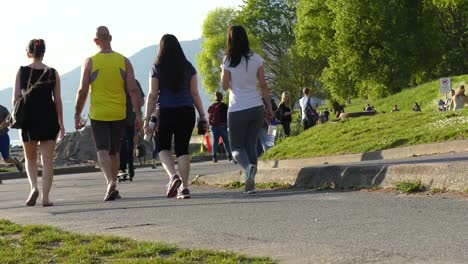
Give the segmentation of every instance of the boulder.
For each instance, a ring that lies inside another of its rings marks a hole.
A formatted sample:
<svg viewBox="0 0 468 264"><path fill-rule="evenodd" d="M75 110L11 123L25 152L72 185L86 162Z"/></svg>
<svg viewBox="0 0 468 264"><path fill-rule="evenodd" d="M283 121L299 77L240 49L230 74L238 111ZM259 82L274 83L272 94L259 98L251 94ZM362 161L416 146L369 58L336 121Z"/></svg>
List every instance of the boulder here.
<svg viewBox="0 0 468 264"><path fill-rule="evenodd" d="M97 155L92 133L91 127L87 125L83 130L69 133L66 134L64 138L57 143L55 150L55 165L60 166L69 166L76 165L93 164L97 162ZM151 160L152 155L153 143L142 140L141 141L145 146L145 160ZM137 162L137 158L135 158L135 162Z"/></svg>
<svg viewBox="0 0 468 264"><path fill-rule="evenodd" d="M55 149L55 165L61 166L72 165L77 165L85 163L93 163L97 160L97 156L92 134L91 128L88 126L83 129L84 130L68 133L66 134L63 139L58 142Z"/></svg>

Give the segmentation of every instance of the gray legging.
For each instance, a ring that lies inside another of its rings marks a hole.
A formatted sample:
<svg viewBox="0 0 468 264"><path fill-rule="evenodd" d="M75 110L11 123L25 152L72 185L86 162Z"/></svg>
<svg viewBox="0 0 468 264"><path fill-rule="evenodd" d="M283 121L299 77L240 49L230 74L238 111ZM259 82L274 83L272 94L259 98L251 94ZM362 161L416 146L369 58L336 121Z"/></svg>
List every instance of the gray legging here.
<svg viewBox="0 0 468 264"><path fill-rule="evenodd" d="M228 117L229 135L229 139L231 146L232 154L235 160L246 170L249 164L257 165L257 141L260 129L262 127L264 118L264 106L259 106L244 110L233 112L229 112Z"/></svg>

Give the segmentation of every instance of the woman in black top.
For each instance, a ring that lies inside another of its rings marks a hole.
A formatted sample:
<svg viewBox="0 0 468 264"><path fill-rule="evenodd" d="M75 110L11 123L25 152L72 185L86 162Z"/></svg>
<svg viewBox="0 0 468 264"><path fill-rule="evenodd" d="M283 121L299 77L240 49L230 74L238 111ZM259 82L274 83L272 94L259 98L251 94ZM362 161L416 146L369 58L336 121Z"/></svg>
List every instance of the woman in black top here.
<svg viewBox="0 0 468 264"><path fill-rule="evenodd" d="M283 92L282 96L281 101L278 107L278 110L280 114L281 120L280 120L284 130L286 136L290 136L290 125L292 121L292 114L289 101L290 101L289 94L288 92Z"/></svg>
<svg viewBox="0 0 468 264"><path fill-rule="evenodd" d="M21 130L26 169L31 189L29 197L26 203L27 206L34 206L39 195L39 190L37 184L37 150L39 145L41 154L42 168L42 204L44 207L53 205L49 198L49 193L52 185L53 173L53 164L54 152L57 136L63 137L65 132L63 124L62 109L62 104L60 92L60 82L59 75L56 70L47 66L42 62L45 51L45 42L41 39L32 39L27 46L27 56L32 62L29 66L21 66L17 74L13 96L13 106L24 92L30 89L34 89L25 96L25 117L24 124Z"/></svg>

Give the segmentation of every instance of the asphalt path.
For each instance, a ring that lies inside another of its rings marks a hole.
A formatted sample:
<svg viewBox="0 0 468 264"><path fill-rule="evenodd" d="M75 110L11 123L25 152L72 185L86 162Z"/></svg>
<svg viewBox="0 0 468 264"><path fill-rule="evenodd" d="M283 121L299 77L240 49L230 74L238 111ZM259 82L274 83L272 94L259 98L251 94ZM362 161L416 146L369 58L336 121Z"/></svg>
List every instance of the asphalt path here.
<svg viewBox="0 0 468 264"><path fill-rule="evenodd" d="M137 169L134 181L122 183L117 186L124 199L111 202L102 202L105 190L104 179L100 173L77 174L56 176L51 197L55 203L54 207L43 208L40 203L32 208L24 207L29 187L26 179L6 180L0 186L0 218L8 219L21 224L48 224L72 231L87 233L110 234L128 237L139 240L149 240L173 243L181 247L224 250L229 250L255 256L268 256L282 263L468 263L468 199L462 196L450 195L399 195L391 193L345 192L332 192L308 190L291 190L261 191L253 195L244 194L240 191L204 186L191 186L192 200L165 199L164 187L168 179L162 168L154 170L147 168ZM191 179L198 175L207 175L239 170L238 166L225 161L215 164L208 162L192 164Z"/></svg>

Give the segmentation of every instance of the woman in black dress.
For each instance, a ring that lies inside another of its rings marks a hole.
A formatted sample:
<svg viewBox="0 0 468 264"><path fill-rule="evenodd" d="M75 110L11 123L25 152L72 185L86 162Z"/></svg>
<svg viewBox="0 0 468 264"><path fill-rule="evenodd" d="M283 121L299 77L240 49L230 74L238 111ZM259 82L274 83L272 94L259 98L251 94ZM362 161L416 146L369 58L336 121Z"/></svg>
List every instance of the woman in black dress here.
<svg viewBox="0 0 468 264"><path fill-rule="evenodd" d="M290 106L290 102L289 93L287 92L283 92L282 95L281 101L278 107L278 110L280 114L281 120L280 120L284 130L286 136L290 136L290 125L292 121L292 114Z"/></svg>
<svg viewBox="0 0 468 264"><path fill-rule="evenodd" d="M32 63L27 66L21 66L17 74L13 96L13 105L20 97L25 92L30 89L34 89L25 96L25 117L24 124L21 130L26 169L28 177L30 183L31 191L26 203L27 206L34 206L39 195L39 190L37 184L37 155L38 145L41 154L42 170L42 204L44 207L53 205L49 198L49 193L52 185L53 173L53 165L54 151L57 137L60 131L60 139L64 136L65 131L63 126L62 103L60 92L60 80L59 75L56 70L47 66L42 62L45 51L45 42L41 39L34 39L29 42L26 50L27 54Z"/></svg>

